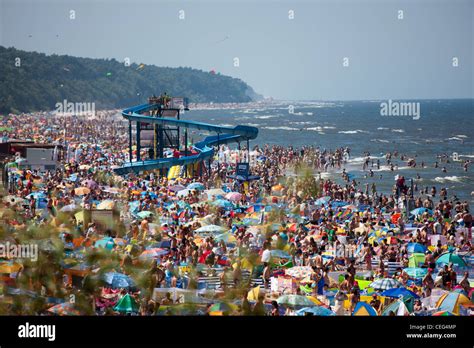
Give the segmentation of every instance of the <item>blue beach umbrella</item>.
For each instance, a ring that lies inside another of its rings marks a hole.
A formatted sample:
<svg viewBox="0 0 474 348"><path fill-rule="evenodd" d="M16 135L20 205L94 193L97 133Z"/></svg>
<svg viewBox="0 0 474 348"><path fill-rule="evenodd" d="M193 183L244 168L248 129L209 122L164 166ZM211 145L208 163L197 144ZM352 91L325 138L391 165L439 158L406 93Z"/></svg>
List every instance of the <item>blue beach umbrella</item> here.
<svg viewBox="0 0 474 348"><path fill-rule="evenodd" d="M419 243L410 243L407 245L407 249L408 253L425 253L427 249L427 247Z"/></svg>
<svg viewBox="0 0 474 348"><path fill-rule="evenodd" d="M407 289L402 287L403 288L393 288L382 292L380 296L384 296L394 298L406 297L410 297L410 296L416 299L420 297L415 293Z"/></svg>
<svg viewBox="0 0 474 348"><path fill-rule="evenodd" d="M312 307L306 307L296 311L297 316L302 316L307 315L306 313L316 316L335 316L335 313L330 310L330 309L320 306L316 306Z"/></svg>

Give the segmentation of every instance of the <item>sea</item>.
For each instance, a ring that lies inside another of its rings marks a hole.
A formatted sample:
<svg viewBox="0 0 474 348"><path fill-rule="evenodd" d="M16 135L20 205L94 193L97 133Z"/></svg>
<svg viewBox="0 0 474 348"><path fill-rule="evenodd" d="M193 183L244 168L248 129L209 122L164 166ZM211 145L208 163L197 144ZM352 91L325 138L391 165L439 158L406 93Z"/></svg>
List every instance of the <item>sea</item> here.
<svg viewBox="0 0 474 348"><path fill-rule="evenodd" d="M386 100L360 101L279 101L251 104L247 107L219 107L189 110L181 118L225 126L247 125L256 127L260 130L257 139L251 142L251 146L267 144L298 147L309 145L330 150L340 147L349 147L351 151L349 160L345 165L346 171L362 185L375 183L379 192L390 193L395 181L395 175L401 175L413 179L419 189L435 186L438 192L443 187L447 188L449 197L455 195L463 201L474 203L474 165L470 165L467 172L463 170L462 161L467 160L474 161L474 99L461 99L457 100L404 100L403 102L418 103L419 113L408 115L397 115L396 111L388 115L382 111L384 103L390 103ZM406 162L396 158L392 161L398 165L398 169L391 171L385 160L385 153L394 151L416 160L416 168L409 167ZM374 172L374 177L369 177L362 167L366 151L370 153L371 159L380 160L380 169L370 167ZM321 173L322 177L330 177L342 183L341 170L331 170L326 173ZM438 155L448 155L449 163L439 162ZM190 136L196 141L203 134L195 130ZM434 165L436 161L440 163L438 169ZM421 168L422 161L426 167ZM444 166L447 172L441 171Z"/></svg>

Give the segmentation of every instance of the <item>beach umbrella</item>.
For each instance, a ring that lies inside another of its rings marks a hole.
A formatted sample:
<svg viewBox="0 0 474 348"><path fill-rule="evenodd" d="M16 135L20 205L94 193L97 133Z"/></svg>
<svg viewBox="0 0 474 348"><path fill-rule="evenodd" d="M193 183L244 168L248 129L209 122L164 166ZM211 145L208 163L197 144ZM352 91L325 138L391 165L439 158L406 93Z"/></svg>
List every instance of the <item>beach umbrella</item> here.
<svg viewBox="0 0 474 348"><path fill-rule="evenodd" d="M205 189L205 185L199 182L195 182L188 185L187 188L193 190L204 191Z"/></svg>
<svg viewBox="0 0 474 348"><path fill-rule="evenodd" d="M80 311L74 308L74 304L69 302L65 302L53 306L47 310L47 311L56 315L63 316L76 316L81 315Z"/></svg>
<svg viewBox="0 0 474 348"><path fill-rule="evenodd" d="M407 245L407 249L408 253L425 253L427 249L427 247L419 243L410 243Z"/></svg>
<svg viewBox="0 0 474 348"><path fill-rule="evenodd" d="M242 194L238 192L230 192L226 194L225 197L227 200L232 201L234 202L239 201L242 199Z"/></svg>
<svg viewBox="0 0 474 348"><path fill-rule="evenodd" d="M112 200L104 200L97 205L96 209L101 210L112 210L114 208L115 202Z"/></svg>
<svg viewBox="0 0 474 348"><path fill-rule="evenodd" d="M297 266L285 270L285 275L288 275L294 278L301 279L310 276L313 272L312 268L308 266Z"/></svg>
<svg viewBox="0 0 474 348"><path fill-rule="evenodd" d="M192 191L191 189L184 189L177 192L177 197L185 197L189 195L189 194L193 192Z"/></svg>
<svg viewBox="0 0 474 348"><path fill-rule="evenodd" d="M410 212L411 215L419 216L420 215L425 214L423 213L427 212L431 215L432 214L432 210L422 207L418 208L417 208L411 211Z"/></svg>
<svg viewBox="0 0 474 348"><path fill-rule="evenodd" d="M322 197L316 200L315 205L323 205L327 203L331 200L331 197L327 196L323 197Z"/></svg>
<svg viewBox="0 0 474 348"><path fill-rule="evenodd" d="M60 210L60 212L72 212L76 210L77 209L78 209L77 205L74 203L67 205L62 207Z"/></svg>
<svg viewBox="0 0 474 348"><path fill-rule="evenodd" d="M33 192L26 196L26 198L30 199L31 198L39 199L44 198L46 198L46 194L44 192L38 191L37 192Z"/></svg>
<svg viewBox="0 0 474 348"><path fill-rule="evenodd" d="M148 217L154 216L153 215L153 213L149 211L142 211L136 214L139 218L144 219Z"/></svg>
<svg viewBox="0 0 474 348"><path fill-rule="evenodd" d="M219 241L223 241L227 244L232 243L236 243L237 240L236 239L230 232L226 232L216 236L214 239L219 242Z"/></svg>
<svg viewBox="0 0 474 348"><path fill-rule="evenodd" d="M427 274L428 270L427 268L411 267L409 267L402 270L412 278L420 279L424 277Z"/></svg>
<svg viewBox="0 0 474 348"><path fill-rule="evenodd" d="M108 250L112 250L114 246L114 239L110 237L105 237L95 242L94 246L98 248L104 248Z"/></svg>
<svg viewBox="0 0 474 348"><path fill-rule="evenodd" d="M170 251L165 249L159 248L152 248L144 251L140 256L141 259L155 259L168 254L169 252Z"/></svg>
<svg viewBox="0 0 474 348"><path fill-rule="evenodd" d="M402 287L403 285L398 281L394 279L390 278L382 278L376 280L369 285L369 287L370 287L377 290L386 290L394 288Z"/></svg>
<svg viewBox="0 0 474 348"><path fill-rule="evenodd" d="M453 252L448 252L441 255L437 258L436 263L438 265L448 264L452 263L460 267L468 267L467 263L466 262L462 257L457 254Z"/></svg>
<svg viewBox="0 0 474 348"><path fill-rule="evenodd" d="M4 202L9 203L13 205L18 204L29 204L27 203L29 202L24 199L23 198L12 195L7 195L9 196L5 196L3 199Z"/></svg>
<svg viewBox="0 0 474 348"><path fill-rule="evenodd" d="M279 249L274 249L276 250L271 250L270 254L271 256L272 257L286 259L290 259L291 257L288 253L284 251Z"/></svg>
<svg viewBox="0 0 474 348"><path fill-rule="evenodd" d="M195 230L196 233L221 233L225 231L225 228L217 225L205 225L207 226L203 226Z"/></svg>
<svg viewBox="0 0 474 348"><path fill-rule="evenodd" d="M112 194L116 194L120 193L120 189L116 187L106 187L102 189L103 192L112 193Z"/></svg>
<svg viewBox="0 0 474 348"><path fill-rule="evenodd" d="M178 184L170 186L169 185L168 190L175 192L178 192L184 190L186 187L182 185Z"/></svg>
<svg viewBox="0 0 474 348"><path fill-rule="evenodd" d="M142 191L141 194L142 197L144 197L148 196L153 199L158 198L158 195L156 193L148 191Z"/></svg>
<svg viewBox="0 0 474 348"><path fill-rule="evenodd" d="M133 287L135 287L135 284L133 280L128 276L120 273L114 272L109 272L104 274L103 279L107 285L108 285L115 289L121 289L119 288L127 289Z"/></svg>
<svg viewBox="0 0 474 348"><path fill-rule="evenodd" d="M231 208L233 207L232 203L227 200L223 199L218 199L211 203L215 206L216 206L224 208Z"/></svg>
<svg viewBox="0 0 474 348"><path fill-rule="evenodd" d="M468 297L463 294L454 291L445 294L440 297L435 307L440 311L448 311L453 313L457 315L459 314L459 306L463 304L470 304L471 302Z"/></svg>
<svg viewBox="0 0 474 348"><path fill-rule="evenodd" d="M335 316L335 313L333 312L329 309L325 307L321 306L315 306L311 307L305 307L297 311L296 310L296 315L300 316L304 316L307 315L306 313L316 316Z"/></svg>
<svg viewBox="0 0 474 348"><path fill-rule="evenodd" d="M128 294L126 294L120 299L114 307L113 310L122 313L131 313L138 312L139 306L134 298L132 297Z"/></svg>
<svg viewBox="0 0 474 348"><path fill-rule="evenodd" d="M293 306L294 307L298 306L307 307L312 307L316 305L309 299L305 296L299 295L290 294L288 295L284 295L280 296L277 300L277 303L281 305Z"/></svg>
<svg viewBox="0 0 474 348"><path fill-rule="evenodd" d="M225 194L225 192L221 189L208 189L210 190L205 190L204 193L208 196L209 200L212 196L218 197L216 196L224 196Z"/></svg>
<svg viewBox="0 0 474 348"><path fill-rule="evenodd" d="M86 195L90 193L90 189L86 187L79 187L74 189L74 193L79 196L84 195Z"/></svg>
<svg viewBox="0 0 474 348"><path fill-rule="evenodd" d="M410 296L414 298L419 298L419 296L415 293L405 288L394 288L387 290L383 291L380 295L383 296L395 298L406 297Z"/></svg>
<svg viewBox="0 0 474 348"><path fill-rule="evenodd" d="M377 316L377 313L375 309L367 303L363 302L358 302L356 305L352 314L352 316Z"/></svg>
<svg viewBox="0 0 474 348"><path fill-rule="evenodd" d="M122 238L114 238L113 241L116 245L123 246L127 244L127 241Z"/></svg>

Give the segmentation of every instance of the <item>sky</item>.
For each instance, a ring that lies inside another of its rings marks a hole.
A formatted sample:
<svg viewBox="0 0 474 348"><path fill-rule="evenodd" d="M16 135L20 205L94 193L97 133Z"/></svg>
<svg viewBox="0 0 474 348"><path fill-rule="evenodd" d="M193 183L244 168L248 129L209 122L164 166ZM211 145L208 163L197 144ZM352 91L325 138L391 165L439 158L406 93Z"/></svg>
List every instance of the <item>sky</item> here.
<svg viewBox="0 0 474 348"><path fill-rule="evenodd" d="M96 58L114 58L122 62L127 56L132 62L174 67L184 66L209 71L213 69L222 74L242 79L264 96L287 100L357 100L474 98L474 1L468 0L273 0L0 0L0 45L29 51ZM452 66L456 58L458 67Z"/></svg>

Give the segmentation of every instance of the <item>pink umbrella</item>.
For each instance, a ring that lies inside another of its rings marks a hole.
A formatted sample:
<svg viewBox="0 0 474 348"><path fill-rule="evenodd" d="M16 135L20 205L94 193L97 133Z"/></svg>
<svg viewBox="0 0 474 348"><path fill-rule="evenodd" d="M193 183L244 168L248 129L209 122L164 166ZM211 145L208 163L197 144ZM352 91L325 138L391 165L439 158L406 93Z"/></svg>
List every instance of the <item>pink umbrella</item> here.
<svg viewBox="0 0 474 348"><path fill-rule="evenodd" d="M242 198L242 194L241 194L237 192L231 192L227 194L226 193L225 197L227 200L232 201L240 201Z"/></svg>

